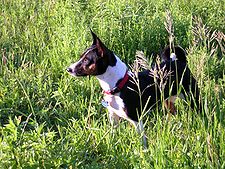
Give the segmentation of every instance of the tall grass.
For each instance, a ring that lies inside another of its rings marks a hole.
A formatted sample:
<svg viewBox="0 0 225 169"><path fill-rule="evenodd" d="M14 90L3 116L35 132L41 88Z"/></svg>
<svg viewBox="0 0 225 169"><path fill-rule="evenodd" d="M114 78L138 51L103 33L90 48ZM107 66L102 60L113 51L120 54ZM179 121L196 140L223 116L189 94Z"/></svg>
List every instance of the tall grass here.
<svg viewBox="0 0 225 169"><path fill-rule="evenodd" d="M148 1L121 0L111 1L94 0L86 1L49 1L1 0L0 7L0 103L0 168L7 168L160 168L225 168L225 130L224 114L225 110L224 39L224 1L216 0L166 1L168 0ZM139 136L134 129L124 122L115 130L111 127L107 117L107 113L100 104L101 96L101 90L94 78L71 78L64 69L72 62L78 59L80 53L91 44L91 36L89 32L89 28L93 29L110 48L128 64L132 63L137 50L141 50L152 59L169 41L168 34L164 25L168 9L173 19L175 42L187 49L189 66L200 85L203 108L205 113L203 117L192 110L186 102L179 100L177 104L178 111L177 115L167 119L167 115L151 112L151 116L145 115L145 126L149 147L147 152L143 152ZM211 35L216 30L219 35L210 42ZM201 18L202 24L196 24L195 18ZM200 30L203 34L196 33L196 29Z"/></svg>

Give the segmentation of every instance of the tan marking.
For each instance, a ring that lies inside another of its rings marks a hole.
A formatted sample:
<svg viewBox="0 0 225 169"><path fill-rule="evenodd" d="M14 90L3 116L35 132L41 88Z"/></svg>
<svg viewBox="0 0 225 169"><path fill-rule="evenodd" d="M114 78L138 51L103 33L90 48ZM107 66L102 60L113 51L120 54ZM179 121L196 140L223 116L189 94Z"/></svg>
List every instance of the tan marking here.
<svg viewBox="0 0 225 169"><path fill-rule="evenodd" d="M167 110L170 110L168 111L174 115L176 115L175 100L176 102L177 96L172 96L168 99L164 101L166 102L164 104Z"/></svg>
<svg viewBox="0 0 225 169"><path fill-rule="evenodd" d="M177 98L184 99L185 101L185 97L181 92L178 96L176 95L170 97L166 100L165 100L164 104L165 106L169 111L171 113L175 115L176 115L176 113L175 102Z"/></svg>

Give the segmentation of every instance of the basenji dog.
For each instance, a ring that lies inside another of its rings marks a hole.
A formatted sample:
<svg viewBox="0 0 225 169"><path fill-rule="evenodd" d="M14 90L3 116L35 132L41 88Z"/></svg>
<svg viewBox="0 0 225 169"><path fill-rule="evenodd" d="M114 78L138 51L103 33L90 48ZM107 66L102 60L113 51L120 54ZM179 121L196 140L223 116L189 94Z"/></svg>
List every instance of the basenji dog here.
<svg viewBox="0 0 225 169"><path fill-rule="evenodd" d="M91 46L84 51L79 60L68 67L67 70L72 76L95 76L99 82L104 94L104 99L101 104L108 109L109 118L112 125L117 125L120 118L125 119L132 123L136 128L138 132L142 134L143 138L144 147L147 148L147 138L144 132L143 124L142 120L143 110L148 111L153 108L164 100L167 108L174 113L175 111L174 103L177 97L182 95L185 99L189 93L191 96L191 108L199 108L199 92L196 81L187 65L186 54L182 48L178 46L174 48L167 47L162 54L162 61L159 66L155 66L151 69L142 71L137 73L131 72L126 64L120 60L116 54L105 46L103 42L97 37L95 33L91 31L93 42ZM167 76L160 79L158 70L163 70L167 72ZM159 85L163 82L164 85Z"/></svg>

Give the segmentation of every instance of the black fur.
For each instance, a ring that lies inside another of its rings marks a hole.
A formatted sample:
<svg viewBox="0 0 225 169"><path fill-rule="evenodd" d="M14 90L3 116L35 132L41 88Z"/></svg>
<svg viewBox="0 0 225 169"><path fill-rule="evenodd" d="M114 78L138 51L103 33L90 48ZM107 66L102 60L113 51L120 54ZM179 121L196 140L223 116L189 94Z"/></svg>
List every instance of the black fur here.
<svg viewBox="0 0 225 169"><path fill-rule="evenodd" d="M129 81L126 85L121 91L120 96L123 100L127 109L127 114L132 120L137 121L140 116L143 109L147 104L146 110L153 108L160 104L162 99L162 93L165 100L170 96L176 95L180 92L185 96L192 93L194 95L194 99L191 100L191 106L194 110L196 103L196 108L200 110L199 99L199 92L196 81L191 73L190 69L188 68L185 55L180 55L182 56L177 55L178 60L171 62L171 60L166 60L159 65L161 70L165 65L165 69L168 73L170 70L171 74L162 82L166 83L164 90L160 93L160 87L155 82L154 77L150 75L150 70L148 70L138 73L139 85L140 90L142 94L140 99L137 86L135 83L135 78L130 77ZM157 79L157 83L160 84L160 79ZM183 58L180 61L179 58ZM178 51L178 47L176 51Z"/></svg>
<svg viewBox="0 0 225 169"><path fill-rule="evenodd" d="M92 46L96 46L97 52L98 57L101 58L106 58L104 59L108 58L107 59L106 63L103 63L111 66L115 66L117 61L116 60L114 53L106 47L92 30L91 29L91 33L93 38L93 42ZM102 62L101 64L103 64Z"/></svg>
<svg viewBox="0 0 225 169"><path fill-rule="evenodd" d="M170 57L171 53L175 53L178 60L183 62L187 62L186 56L186 52L185 51L182 47L178 46L177 46L170 48L170 46L168 46L163 50L162 55L162 60L165 61L170 61Z"/></svg>
<svg viewBox="0 0 225 169"><path fill-rule="evenodd" d="M197 83L190 71L187 64L186 53L181 47L177 46L172 49L167 46L162 54L162 58L163 62L158 66L153 67L152 69L160 70L164 70L164 72L170 72L166 78L163 78L163 84L165 84L164 88L160 87L161 79L151 75L152 70L147 70L138 73L138 77L135 77L129 77L129 81L125 85L120 91L120 96L124 103L127 110L127 114L130 119L137 121L141 115L144 107L146 111L161 104L161 100L165 100L171 96L177 96L181 93L186 97L187 95L191 95L191 108L201 110L201 107L199 103L199 90L197 86ZM79 76L96 75L101 75L106 71L108 66L115 66L117 61L115 56L113 52L107 48L95 34L91 31L93 38L93 42L92 46L85 51L81 56L80 61L72 68L70 67L66 70L73 75ZM170 59L170 55L173 51L176 55L177 60L173 61ZM136 82L138 78L139 83L138 87Z"/></svg>

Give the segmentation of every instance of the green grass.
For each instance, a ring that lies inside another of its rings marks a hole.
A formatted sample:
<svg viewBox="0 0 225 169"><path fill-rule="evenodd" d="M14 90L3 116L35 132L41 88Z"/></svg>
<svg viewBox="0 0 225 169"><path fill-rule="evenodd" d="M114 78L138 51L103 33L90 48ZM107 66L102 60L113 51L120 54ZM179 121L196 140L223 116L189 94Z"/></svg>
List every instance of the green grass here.
<svg viewBox="0 0 225 169"><path fill-rule="evenodd" d="M224 45L224 39L219 44L216 39L210 40L210 36L214 30L225 33L224 13L225 9L224 0L205 0L175 1L163 0L154 1L148 0L123 0L105 1L101 0L65 1L49 1L1 0L0 7L0 121L0 168L225 168L225 73L225 58L220 46L214 53L210 54L213 49L212 43ZM201 115L192 110L186 102L178 100L178 115L167 118L166 114L154 110L151 116L146 115L145 127L149 146L147 152L142 152L141 138L127 122L123 122L115 131L109 124L106 110L102 108L100 102L102 97L100 88L95 78L72 78L65 70L68 65L77 59L84 49L92 43L89 28L93 29L105 43L111 49L127 63L133 63L136 50L141 50L149 56L158 53L168 42L168 34L164 25L167 10L171 11L174 23L175 43L179 44L188 50L188 56L189 66L199 83L204 111ZM198 28L203 33L195 35L192 27ZM195 22L193 18L202 18L202 24ZM211 33L205 33L210 29Z"/></svg>

